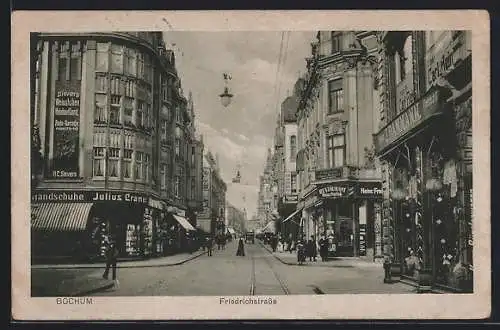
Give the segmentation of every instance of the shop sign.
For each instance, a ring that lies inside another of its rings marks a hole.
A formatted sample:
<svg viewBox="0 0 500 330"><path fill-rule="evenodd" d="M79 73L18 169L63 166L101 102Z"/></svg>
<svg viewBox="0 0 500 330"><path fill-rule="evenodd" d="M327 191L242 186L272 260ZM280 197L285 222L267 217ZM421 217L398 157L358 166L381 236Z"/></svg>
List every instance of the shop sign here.
<svg viewBox="0 0 500 330"><path fill-rule="evenodd" d="M358 197L363 198L381 198L383 197L383 193L382 186L381 182L359 182L358 185L357 193Z"/></svg>
<svg viewBox="0 0 500 330"><path fill-rule="evenodd" d="M163 202L145 194L124 192L108 191L37 191L32 194L31 199L32 202L98 202L102 201L125 202L145 205L157 209L163 209Z"/></svg>
<svg viewBox="0 0 500 330"><path fill-rule="evenodd" d="M354 196L355 190L354 191L354 186L350 185L329 184L318 189L318 191L319 195L323 198L336 198L349 197Z"/></svg>
<svg viewBox="0 0 500 330"><path fill-rule="evenodd" d="M53 159L51 176L55 178L77 178L79 175L79 139L80 117L80 83L69 83L56 81L54 115Z"/></svg>
<svg viewBox="0 0 500 330"><path fill-rule="evenodd" d="M397 139L410 131L414 128L421 122L439 110L439 93L437 89L430 92L421 99L413 104L401 113L376 135L376 146L378 153Z"/></svg>
<svg viewBox="0 0 500 330"><path fill-rule="evenodd" d="M298 201L298 195L287 195L283 196L283 203L297 203Z"/></svg>
<svg viewBox="0 0 500 330"><path fill-rule="evenodd" d="M360 224L359 227L359 255L362 256L366 256L366 224Z"/></svg>
<svg viewBox="0 0 500 330"><path fill-rule="evenodd" d="M315 180L317 181L331 179L341 178L343 174L343 167L340 167L336 168L324 169L315 171Z"/></svg>

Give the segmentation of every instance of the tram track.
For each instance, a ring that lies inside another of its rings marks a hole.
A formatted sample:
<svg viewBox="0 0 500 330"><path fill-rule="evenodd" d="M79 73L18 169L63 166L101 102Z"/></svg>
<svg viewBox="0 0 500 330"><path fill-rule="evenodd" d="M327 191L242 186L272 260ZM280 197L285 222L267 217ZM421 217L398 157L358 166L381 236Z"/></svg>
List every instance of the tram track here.
<svg viewBox="0 0 500 330"><path fill-rule="evenodd" d="M269 260L269 256L263 254L260 258L264 260L264 262L273 275L274 278L279 285L280 289L286 295L291 295L289 288L272 265L271 261ZM254 252L251 252L250 257L251 255L251 274L250 295L254 297L258 284L257 280L256 267L256 257Z"/></svg>

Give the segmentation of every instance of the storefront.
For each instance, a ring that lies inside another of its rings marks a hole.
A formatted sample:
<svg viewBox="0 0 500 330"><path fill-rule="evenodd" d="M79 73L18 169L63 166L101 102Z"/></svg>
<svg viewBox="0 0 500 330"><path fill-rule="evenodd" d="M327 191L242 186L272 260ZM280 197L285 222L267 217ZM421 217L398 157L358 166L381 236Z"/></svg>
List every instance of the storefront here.
<svg viewBox="0 0 500 330"><path fill-rule="evenodd" d="M102 257L104 253L104 242L106 237L111 237L115 239L121 257L149 257L155 255L155 234L161 218L164 205L160 200L150 195L118 191L35 191L32 196L32 246L34 255L45 256L62 256L75 257L81 259L92 259Z"/></svg>
<svg viewBox="0 0 500 330"><path fill-rule="evenodd" d="M296 195L284 195L278 204L278 213L281 220L280 225L276 228L281 237L286 238L296 239L299 229L299 222L295 219L293 219L297 213L296 208L297 208L298 196Z"/></svg>
<svg viewBox="0 0 500 330"><path fill-rule="evenodd" d="M381 254L381 247L375 244L377 240L376 224L379 219L377 215L377 206L382 198L381 182L371 181L366 182L347 180L318 185L317 194L320 201L316 203L316 207L310 211L313 220L315 237L326 237L329 242L329 254L333 256L366 256L373 260L377 254Z"/></svg>

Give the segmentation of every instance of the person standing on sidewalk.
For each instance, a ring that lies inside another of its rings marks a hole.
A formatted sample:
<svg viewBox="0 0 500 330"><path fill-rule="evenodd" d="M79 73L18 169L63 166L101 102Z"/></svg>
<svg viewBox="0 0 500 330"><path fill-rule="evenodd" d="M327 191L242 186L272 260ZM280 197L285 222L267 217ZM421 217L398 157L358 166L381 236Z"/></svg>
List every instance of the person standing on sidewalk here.
<svg viewBox="0 0 500 330"><path fill-rule="evenodd" d="M110 268L112 268L112 278L115 283L115 286L118 287L119 283L117 279L117 270L116 272L117 264L117 258L119 253L117 248L114 239L110 239L107 247L106 254L106 268L104 273L102 277L105 279L108 279L109 273Z"/></svg>
<svg viewBox="0 0 500 330"><path fill-rule="evenodd" d="M328 248L328 242L324 236L321 236L321 237L319 241L320 251L320 255L323 262L327 260Z"/></svg>
<svg viewBox="0 0 500 330"><path fill-rule="evenodd" d="M212 256L213 244L213 239L210 235L208 238L207 236L206 245L208 253L207 254L208 256Z"/></svg>

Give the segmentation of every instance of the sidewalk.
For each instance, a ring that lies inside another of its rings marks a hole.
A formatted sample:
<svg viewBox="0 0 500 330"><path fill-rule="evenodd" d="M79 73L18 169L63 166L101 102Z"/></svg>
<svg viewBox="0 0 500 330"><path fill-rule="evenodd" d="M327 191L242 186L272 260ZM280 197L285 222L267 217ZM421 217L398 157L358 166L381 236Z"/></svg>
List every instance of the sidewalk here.
<svg viewBox="0 0 500 330"><path fill-rule="evenodd" d="M345 268L351 268L355 267L360 268L377 268L382 270L382 264L380 263L363 260L359 258L353 257L337 257L333 259L323 262L319 256L316 258L317 262L311 261L307 258L304 265L318 267ZM298 265L296 252L294 250L292 253L288 252L272 252L272 249L270 247L259 242L262 246L276 258L283 263L289 265Z"/></svg>
<svg viewBox="0 0 500 330"><path fill-rule="evenodd" d="M196 251L191 254L189 253L182 253L164 257L153 258L145 260L123 261L117 263L117 268L125 268L148 267L160 267L180 265L184 263L199 257L207 253L204 251ZM30 269L92 269L105 268L105 264L103 261L102 263L86 264L60 264L32 265Z"/></svg>
<svg viewBox="0 0 500 330"><path fill-rule="evenodd" d="M72 296L85 296L100 291L111 289L114 285L114 281L103 279L102 276L105 266L104 262L97 264L32 265L31 269L31 296L37 297ZM191 254L185 253L164 257L146 260L129 261L125 261L118 263L117 268L162 267L180 265L201 256L207 253L201 250Z"/></svg>

